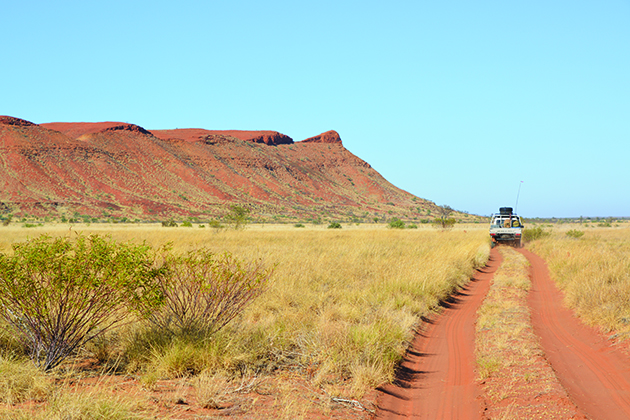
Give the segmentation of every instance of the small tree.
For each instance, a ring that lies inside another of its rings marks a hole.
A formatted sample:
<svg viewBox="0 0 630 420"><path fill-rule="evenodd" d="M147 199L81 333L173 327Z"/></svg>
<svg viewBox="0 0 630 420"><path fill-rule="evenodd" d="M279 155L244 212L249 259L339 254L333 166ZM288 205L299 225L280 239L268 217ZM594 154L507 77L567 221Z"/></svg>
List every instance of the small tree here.
<svg viewBox="0 0 630 420"><path fill-rule="evenodd" d="M13 246L14 254L10 256L0 254L0 314L13 329L17 337L29 350L31 358L36 365L46 370L54 368L79 347L122 322L131 308L147 307L159 301L153 281L159 276L160 270L154 269L148 255L149 247L145 245L117 244L97 236L80 237L75 241L65 238L52 239L46 236L41 237Z"/></svg>
<svg viewBox="0 0 630 420"><path fill-rule="evenodd" d="M448 205L441 205L443 206L438 206L438 210L437 215L434 222L435 224L443 229L449 229L453 227L456 222L455 218L449 216L455 211Z"/></svg>
<svg viewBox="0 0 630 420"><path fill-rule="evenodd" d="M230 205L230 212L226 216L227 222L233 224L235 229L237 230L244 227L248 222L248 217L251 210L247 208L239 205Z"/></svg>

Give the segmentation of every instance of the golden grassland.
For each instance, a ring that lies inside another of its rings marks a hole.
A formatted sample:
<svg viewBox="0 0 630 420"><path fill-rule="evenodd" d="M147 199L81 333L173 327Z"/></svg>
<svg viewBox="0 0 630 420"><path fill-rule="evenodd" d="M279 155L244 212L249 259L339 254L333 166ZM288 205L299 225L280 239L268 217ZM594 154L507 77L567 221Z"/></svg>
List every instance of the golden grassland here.
<svg viewBox="0 0 630 420"><path fill-rule="evenodd" d="M236 319L207 342L177 341L159 347L140 321L133 323L86 349L98 358L138 377L145 388L151 388L162 378L193 377L192 385L213 389L210 383L232 381L235 376L252 377L294 372L330 396L359 399L379 384L393 380L395 367L403 355L420 319L436 309L440 300L468 281L474 269L485 264L489 253L488 231L485 225L459 225L448 232L421 225L419 229L390 230L381 225L344 225L342 229L327 229L323 226L296 228L292 226L252 225L241 231L138 225L92 225L54 225L32 228L13 226L0 228L0 252L10 252L11 244L44 234L55 236L83 234L109 235L116 241L146 242L156 248L169 242L176 253L205 246L218 253L227 251L244 260L261 260L274 270L267 290ZM218 392L207 391L203 399L211 402Z"/></svg>
<svg viewBox="0 0 630 420"><path fill-rule="evenodd" d="M544 358L538 339L532 329L530 312L527 302L527 297L531 284L528 271L529 263L525 257L512 248L501 246L499 250L503 258L502 264L495 274L489 292L477 313L478 317L476 325L476 351L478 379L486 397L491 402L486 413L488 418L507 419L530 418L569 418L569 411L557 403L557 398L564 396L564 392L551 368Z"/></svg>
<svg viewBox="0 0 630 420"><path fill-rule="evenodd" d="M622 340L630 337L630 227L627 222L610 227L588 227L578 224L561 226L553 229L551 235L533 243L528 247L546 260L552 277L565 294L565 303L575 311L588 324L601 327L605 331L615 331ZM571 231L585 232L582 236L571 235Z"/></svg>

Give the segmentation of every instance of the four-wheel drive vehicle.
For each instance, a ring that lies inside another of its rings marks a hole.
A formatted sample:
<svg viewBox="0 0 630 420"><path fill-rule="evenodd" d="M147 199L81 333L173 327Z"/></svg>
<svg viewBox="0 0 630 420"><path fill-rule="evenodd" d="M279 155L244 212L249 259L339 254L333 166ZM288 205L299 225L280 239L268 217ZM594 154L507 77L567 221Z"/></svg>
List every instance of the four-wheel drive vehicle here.
<svg viewBox="0 0 630 420"><path fill-rule="evenodd" d="M503 243L512 245L516 247L522 247L522 235L523 223L521 217L513 213L513 209L510 207L502 207L498 214L492 214L490 228L489 232L492 240L492 246L494 246L498 243Z"/></svg>

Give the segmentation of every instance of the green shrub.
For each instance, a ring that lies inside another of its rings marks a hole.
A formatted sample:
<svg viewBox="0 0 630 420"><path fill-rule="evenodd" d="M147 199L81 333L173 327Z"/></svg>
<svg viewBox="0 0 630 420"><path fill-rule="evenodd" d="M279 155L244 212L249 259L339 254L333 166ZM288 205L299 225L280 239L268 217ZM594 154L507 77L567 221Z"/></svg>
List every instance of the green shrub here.
<svg viewBox="0 0 630 420"><path fill-rule="evenodd" d="M532 228L525 228L522 230L523 240L528 241L532 241L546 237L551 235L551 231L546 231L540 226Z"/></svg>
<svg viewBox="0 0 630 420"><path fill-rule="evenodd" d="M301 223L298 223L294 225L294 227L299 228L304 228L305 226L305 225Z"/></svg>
<svg viewBox="0 0 630 420"><path fill-rule="evenodd" d="M340 223L338 222L331 222L328 227L328 229L341 229L342 227Z"/></svg>
<svg viewBox="0 0 630 420"><path fill-rule="evenodd" d="M573 238L577 238L575 239L582 237L584 234L584 232L579 230L573 229L566 232L566 235Z"/></svg>
<svg viewBox="0 0 630 420"><path fill-rule="evenodd" d="M401 220L397 218L394 218L389 222L388 227L394 229L404 229L405 227L405 223Z"/></svg>
<svg viewBox="0 0 630 420"><path fill-rule="evenodd" d="M449 218L441 217L439 218L435 218L434 223L434 227L439 227L443 229L452 229L456 222L456 218L447 217Z"/></svg>
<svg viewBox="0 0 630 420"><path fill-rule="evenodd" d="M162 226L165 227L176 227L178 226L176 222L172 219L171 219L167 221L162 221Z"/></svg>
<svg viewBox="0 0 630 420"><path fill-rule="evenodd" d="M157 302L155 280L161 272L153 268L148 246L116 243L97 236L79 237L75 241L65 238L52 239L43 235L38 238L14 245L12 256L0 254L0 314L13 329L17 338L28 348L29 354L34 363L45 370L55 367L78 348L122 322L130 309L148 308Z"/></svg>
<svg viewBox="0 0 630 420"><path fill-rule="evenodd" d="M192 227L192 223L189 221L184 221L182 224L183 227Z"/></svg>
<svg viewBox="0 0 630 420"><path fill-rule="evenodd" d="M406 227L409 229L418 229L418 226L414 223L411 224Z"/></svg>
<svg viewBox="0 0 630 420"><path fill-rule="evenodd" d="M218 221L216 220L212 220L208 222L209 227L213 228L216 232L217 231L221 229L225 227Z"/></svg>

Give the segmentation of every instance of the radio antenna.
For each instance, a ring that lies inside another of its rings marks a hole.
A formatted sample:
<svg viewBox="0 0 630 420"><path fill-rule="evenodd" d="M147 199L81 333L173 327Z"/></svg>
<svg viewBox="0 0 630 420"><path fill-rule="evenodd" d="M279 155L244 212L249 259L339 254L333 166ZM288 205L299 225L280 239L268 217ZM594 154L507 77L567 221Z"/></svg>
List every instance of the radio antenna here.
<svg viewBox="0 0 630 420"><path fill-rule="evenodd" d="M515 213L518 214L517 207L518 209L518 202L520 194L521 184L522 186L523 181L520 181L517 195L515 209Z"/></svg>

